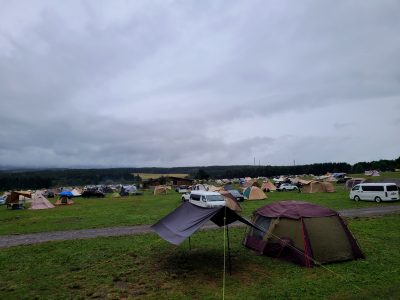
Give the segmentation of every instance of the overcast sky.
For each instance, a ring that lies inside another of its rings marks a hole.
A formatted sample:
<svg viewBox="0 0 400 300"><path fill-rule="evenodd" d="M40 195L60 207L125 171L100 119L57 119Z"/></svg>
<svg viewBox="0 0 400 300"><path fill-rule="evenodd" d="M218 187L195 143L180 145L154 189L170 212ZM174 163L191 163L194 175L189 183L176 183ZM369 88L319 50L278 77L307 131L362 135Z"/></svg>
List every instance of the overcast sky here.
<svg viewBox="0 0 400 300"><path fill-rule="evenodd" d="M0 165L68 167L87 166L176 166L253 164L255 158L257 164L284 165L322 162L357 162L400 157L400 4L399 0L317 1L197 1L10 1L0 1Z"/></svg>

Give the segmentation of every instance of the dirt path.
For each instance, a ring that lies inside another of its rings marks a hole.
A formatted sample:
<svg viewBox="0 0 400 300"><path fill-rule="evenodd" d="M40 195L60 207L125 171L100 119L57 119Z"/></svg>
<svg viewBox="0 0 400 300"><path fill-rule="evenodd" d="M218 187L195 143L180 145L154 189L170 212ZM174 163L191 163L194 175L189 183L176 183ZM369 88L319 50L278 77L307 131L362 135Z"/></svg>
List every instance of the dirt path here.
<svg viewBox="0 0 400 300"><path fill-rule="evenodd" d="M0 236L0 248L12 247L13 246L34 244L52 241L72 240L79 239L85 239L101 237L121 236L143 234L152 232L150 225L139 225L137 226L115 227L108 228L88 229L65 231L46 232L29 234L27 234ZM384 206L382 207L375 207L355 209L347 209L338 211L342 217L364 217L384 215L387 214L400 213L400 206ZM202 227L205 229L216 228L217 226L211 223ZM235 226L245 226L241 223L233 224Z"/></svg>

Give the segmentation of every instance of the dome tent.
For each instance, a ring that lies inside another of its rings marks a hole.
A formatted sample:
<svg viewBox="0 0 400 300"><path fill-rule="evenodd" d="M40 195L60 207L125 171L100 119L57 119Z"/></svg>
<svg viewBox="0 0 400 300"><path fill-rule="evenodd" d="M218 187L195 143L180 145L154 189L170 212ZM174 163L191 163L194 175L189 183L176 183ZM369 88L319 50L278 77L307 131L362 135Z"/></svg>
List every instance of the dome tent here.
<svg viewBox="0 0 400 300"><path fill-rule="evenodd" d="M161 185L154 187L153 195L166 195L168 192L168 187Z"/></svg>
<svg viewBox="0 0 400 300"><path fill-rule="evenodd" d="M266 181L265 183L264 181L261 187L262 191L266 192L275 191L277 190L276 186L271 182L270 181Z"/></svg>
<svg viewBox="0 0 400 300"><path fill-rule="evenodd" d="M315 264L321 264L363 258L365 258L355 239L338 213L330 209L306 202L298 201L279 201L260 208L253 213L253 223L259 227L264 229L265 232L255 229L249 229L243 243L246 247L268 256L285 259L299 264L305 266L310 267Z"/></svg>
<svg viewBox="0 0 400 300"><path fill-rule="evenodd" d="M262 200L267 198L267 197L263 191L259 188L255 186L249 186L251 187L247 187L243 192L243 195L249 200Z"/></svg>

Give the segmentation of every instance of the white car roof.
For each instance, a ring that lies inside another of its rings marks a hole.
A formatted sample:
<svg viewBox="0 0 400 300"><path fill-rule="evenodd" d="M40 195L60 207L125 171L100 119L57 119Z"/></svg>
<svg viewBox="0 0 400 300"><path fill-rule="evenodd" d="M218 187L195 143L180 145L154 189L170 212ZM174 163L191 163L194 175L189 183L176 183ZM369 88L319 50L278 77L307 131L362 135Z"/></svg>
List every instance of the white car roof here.
<svg viewBox="0 0 400 300"><path fill-rule="evenodd" d="M211 195L220 195L220 193L214 192L205 191L201 190L194 190L196 191L192 191L191 194L206 195L204 196Z"/></svg>

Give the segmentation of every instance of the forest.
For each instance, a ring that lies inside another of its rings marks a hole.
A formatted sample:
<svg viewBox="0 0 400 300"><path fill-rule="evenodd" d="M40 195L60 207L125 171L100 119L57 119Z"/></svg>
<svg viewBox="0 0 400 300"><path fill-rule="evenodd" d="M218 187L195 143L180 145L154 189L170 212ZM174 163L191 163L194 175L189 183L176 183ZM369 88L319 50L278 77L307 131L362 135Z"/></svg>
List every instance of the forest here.
<svg viewBox="0 0 400 300"><path fill-rule="evenodd" d="M133 183L137 183L141 181L140 177L133 175L137 173L146 173L167 174L180 173L189 174L189 177L197 179L207 179L238 178L247 176L254 177L263 176L268 177L280 175L296 175L307 174L322 175L328 172L361 173L367 170L392 171L396 169L400 169L400 157L393 160L383 160L367 162L359 162L353 165L344 162L336 163L332 162L290 166L260 166L244 165L222 166L209 166L161 168L154 167L134 168L87 169L56 169L28 170L0 171L0 190L23 189L32 189L47 188L61 186L80 186L94 184Z"/></svg>

